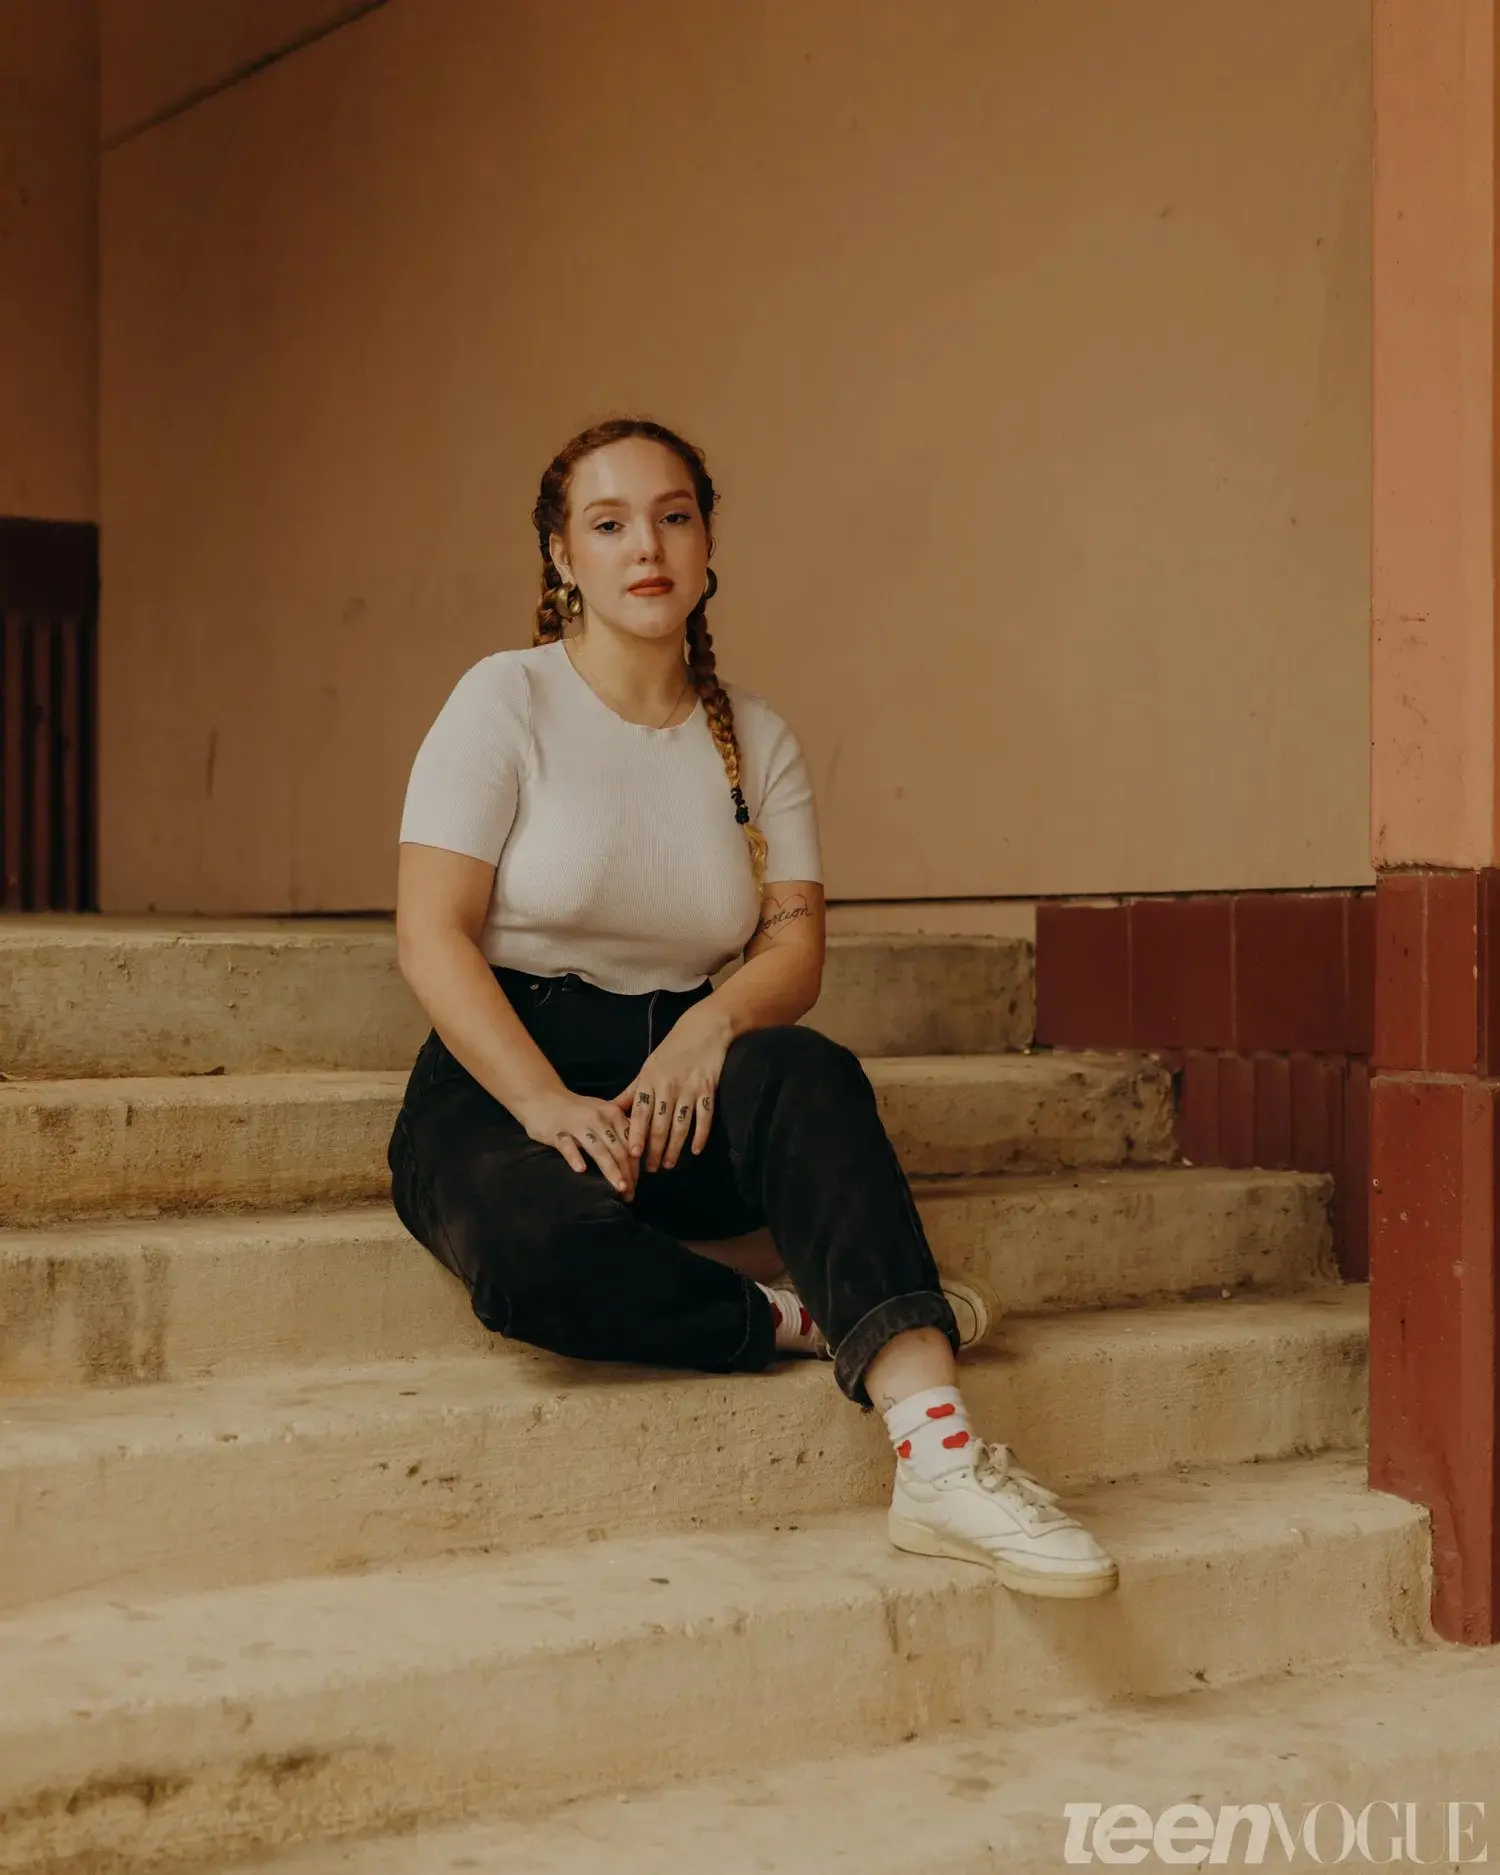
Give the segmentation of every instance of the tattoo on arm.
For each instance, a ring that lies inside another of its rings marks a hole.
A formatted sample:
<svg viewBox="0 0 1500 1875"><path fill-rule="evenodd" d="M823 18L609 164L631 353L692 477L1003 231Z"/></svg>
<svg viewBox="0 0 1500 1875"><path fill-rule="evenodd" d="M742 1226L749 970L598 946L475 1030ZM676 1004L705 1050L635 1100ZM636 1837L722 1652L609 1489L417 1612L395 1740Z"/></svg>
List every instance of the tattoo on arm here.
<svg viewBox="0 0 1500 1875"><path fill-rule="evenodd" d="M805 897L799 893L784 901L772 898L767 901L754 936L758 936L784 928L796 920L810 918L812 913Z"/></svg>

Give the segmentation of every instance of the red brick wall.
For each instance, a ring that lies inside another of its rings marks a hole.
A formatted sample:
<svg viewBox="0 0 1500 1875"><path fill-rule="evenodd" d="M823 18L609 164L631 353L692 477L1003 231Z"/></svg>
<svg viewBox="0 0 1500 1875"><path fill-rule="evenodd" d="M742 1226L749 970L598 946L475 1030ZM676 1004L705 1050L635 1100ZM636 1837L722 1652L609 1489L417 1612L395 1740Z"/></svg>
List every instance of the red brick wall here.
<svg viewBox="0 0 1500 1875"><path fill-rule="evenodd" d="M1335 1238L1340 1270L1351 1281L1368 1275L1369 1069L1374 1027L1375 894L1368 890L1307 894L1258 892L1191 898L1142 898L1104 906L1055 901L1038 907L1036 951L1038 1044L1069 1049L1142 1049L1158 1054L1175 1073L1182 1152L1189 1163L1327 1172L1335 1178Z"/></svg>

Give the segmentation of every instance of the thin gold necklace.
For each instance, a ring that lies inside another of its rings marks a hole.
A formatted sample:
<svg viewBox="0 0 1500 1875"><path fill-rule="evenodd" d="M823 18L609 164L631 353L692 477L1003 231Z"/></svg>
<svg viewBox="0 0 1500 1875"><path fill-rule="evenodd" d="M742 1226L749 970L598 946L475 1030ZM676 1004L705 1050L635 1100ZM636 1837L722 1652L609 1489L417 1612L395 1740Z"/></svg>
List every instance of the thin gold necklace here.
<svg viewBox="0 0 1500 1875"><path fill-rule="evenodd" d="M625 720L632 721L609 692L582 667L572 648L573 640L564 640L564 649L578 674ZM654 728L658 730L665 727L680 706L692 683L692 675L689 669L682 687L662 723L655 725L634 725Z"/></svg>

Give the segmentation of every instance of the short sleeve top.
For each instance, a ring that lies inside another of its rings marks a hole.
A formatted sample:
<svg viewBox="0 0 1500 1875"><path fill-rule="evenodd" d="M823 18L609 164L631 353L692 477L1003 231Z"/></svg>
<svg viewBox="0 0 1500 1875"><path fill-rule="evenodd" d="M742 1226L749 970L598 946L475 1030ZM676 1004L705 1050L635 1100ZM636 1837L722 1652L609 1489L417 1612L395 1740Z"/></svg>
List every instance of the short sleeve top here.
<svg viewBox="0 0 1500 1875"><path fill-rule="evenodd" d="M683 723L661 730L625 722L593 691L559 642L486 656L459 679L417 752L405 798L399 838L463 853L495 865L497 878L480 945L490 964L552 976L574 973L598 987L624 994L693 988L741 953L759 921L760 901L722 761L701 702ZM768 842L766 882L823 880L815 800L804 755L791 728L760 695L726 682L741 758L741 785L751 817Z"/></svg>

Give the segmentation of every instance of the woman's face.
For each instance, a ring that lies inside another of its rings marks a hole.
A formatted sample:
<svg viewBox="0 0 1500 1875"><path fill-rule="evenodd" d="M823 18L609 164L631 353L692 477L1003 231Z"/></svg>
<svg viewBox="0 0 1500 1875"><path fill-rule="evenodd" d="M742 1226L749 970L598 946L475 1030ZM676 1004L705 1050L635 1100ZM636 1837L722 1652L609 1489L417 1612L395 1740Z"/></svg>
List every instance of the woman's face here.
<svg viewBox="0 0 1500 1875"><path fill-rule="evenodd" d="M552 558L563 578L578 585L589 614L639 638L658 639L680 632L707 585L708 537L685 465L672 450L647 438L629 438L595 450L576 465L570 480L568 516L563 534L552 537Z"/></svg>

